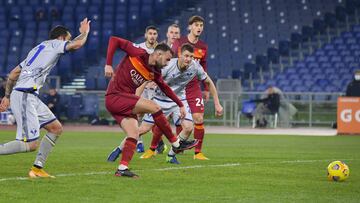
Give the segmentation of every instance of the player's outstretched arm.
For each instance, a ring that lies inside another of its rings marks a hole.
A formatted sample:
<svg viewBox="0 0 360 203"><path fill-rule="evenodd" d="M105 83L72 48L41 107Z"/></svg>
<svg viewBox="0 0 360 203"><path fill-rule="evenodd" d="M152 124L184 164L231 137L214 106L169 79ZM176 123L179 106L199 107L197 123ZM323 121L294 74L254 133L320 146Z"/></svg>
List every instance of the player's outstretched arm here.
<svg viewBox="0 0 360 203"><path fill-rule="evenodd" d="M80 34L73 40L68 43L65 48L67 51L76 50L80 48L86 43L89 31L90 31L90 23L91 21L86 18L82 21L81 21L79 30Z"/></svg>
<svg viewBox="0 0 360 203"><path fill-rule="evenodd" d="M220 103L217 91L215 85L212 80L208 75L207 77L204 81L209 87L210 94L213 96L215 108L215 112L216 116L222 116L223 112L223 108Z"/></svg>
<svg viewBox="0 0 360 203"><path fill-rule="evenodd" d="M10 105L10 95L18 79L21 72L21 70L20 66L16 66L10 73L8 77L8 79L6 83L5 91L5 95L0 104L0 112L3 112L7 110Z"/></svg>

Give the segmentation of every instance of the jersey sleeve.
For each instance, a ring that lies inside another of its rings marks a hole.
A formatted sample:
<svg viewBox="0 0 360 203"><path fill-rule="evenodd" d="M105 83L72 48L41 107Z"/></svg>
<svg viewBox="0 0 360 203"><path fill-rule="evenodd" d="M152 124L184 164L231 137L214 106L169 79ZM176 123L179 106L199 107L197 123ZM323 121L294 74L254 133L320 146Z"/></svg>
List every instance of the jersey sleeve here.
<svg viewBox="0 0 360 203"><path fill-rule="evenodd" d="M51 45L54 49L55 52L59 54L63 54L66 52L66 48L65 50L67 43L69 43L68 41L58 40L53 40L51 43Z"/></svg>
<svg viewBox="0 0 360 203"><path fill-rule="evenodd" d="M158 86L161 91L172 100L180 107L183 107L183 104L177 96L173 91L165 82L159 73L155 73L154 81Z"/></svg>
<svg viewBox="0 0 360 203"><path fill-rule="evenodd" d="M19 66L22 70L23 67L25 67L26 61L26 59L22 61L19 65Z"/></svg>
<svg viewBox="0 0 360 203"><path fill-rule="evenodd" d="M203 81L206 80L207 76L207 75L202 66L199 64L195 62L195 66L197 71L197 77L199 81Z"/></svg>
<svg viewBox="0 0 360 203"><path fill-rule="evenodd" d="M108 48L107 51L106 64L108 65L112 65L113 59L116 49L120 48L122 50L128 54L130 56L137 56L147 52L146 51L142 49L137 45L127 40L117 37L111 36L109 40Z"/></svg>
<svg viewBox="0 0 360 203"><path fill-rule="evenodd" d="M205 53L203 57L202 57L200 61L200 65L202 66L204 71L207 73L207 58L208 46L206 45L205 49ZM207 91L209 91L209 88L207 84L203 81L204 90Z"/></svg>

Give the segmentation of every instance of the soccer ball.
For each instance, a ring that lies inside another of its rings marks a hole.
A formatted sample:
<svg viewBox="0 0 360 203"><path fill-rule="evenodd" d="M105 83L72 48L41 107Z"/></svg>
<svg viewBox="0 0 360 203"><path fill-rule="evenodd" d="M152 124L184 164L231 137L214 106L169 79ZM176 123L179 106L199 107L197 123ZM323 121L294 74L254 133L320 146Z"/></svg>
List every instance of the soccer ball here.
<svg viewBox="0 0 360 203"><path fill-rule="evenodd" d="M349 176L350 170L349 172L349 168L344 162L340 161L334 161L329 164L327 168L328 179L332 181L342 181L346 180Z"/></svg>

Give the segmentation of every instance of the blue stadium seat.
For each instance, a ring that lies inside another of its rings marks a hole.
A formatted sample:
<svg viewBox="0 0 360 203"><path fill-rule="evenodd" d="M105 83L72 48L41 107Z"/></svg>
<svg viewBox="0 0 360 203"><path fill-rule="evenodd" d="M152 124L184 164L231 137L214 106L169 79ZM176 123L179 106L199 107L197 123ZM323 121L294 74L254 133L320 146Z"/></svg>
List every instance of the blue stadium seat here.
<svg viewBox="0 0 360 203"><path fill-rule="evenodd" d="M80 114L82 116L92 116L90 117L98 116L99 108L99 99L97 95L95 94L90 94L88 95L84 95L82 101L82 108Z"/></svg>

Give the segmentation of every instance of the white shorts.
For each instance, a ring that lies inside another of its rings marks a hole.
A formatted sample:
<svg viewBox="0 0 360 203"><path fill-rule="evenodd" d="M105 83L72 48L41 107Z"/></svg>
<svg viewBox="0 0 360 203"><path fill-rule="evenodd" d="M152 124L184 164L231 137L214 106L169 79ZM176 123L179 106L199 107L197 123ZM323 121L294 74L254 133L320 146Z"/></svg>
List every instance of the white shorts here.
<svg viewBox="0 0 360 203"><path fill-rule="evenodd" d="M151 100L154 98L155 94L155 89L151 88L145 88L141 96L141 97Z"/></svg>
<svg viewBox="0 0 360 203"><path fill-rule="evenodd" d="M30 142L35 140L39 138L40 132L40 128L41 128L57 119L47 106L34 94L30 93L26 93L15 90L11 94L10 99L10 103L12 111L16 120L17 126L17 131L16 140L22 140L20 141Z"/></svg>
<svg viewBox="0 0 360 203"><path fill-rule="evenodd" d="M162 100L155 97L154 97L153 101L155 101L161 108L166 117L169 118L171 115L172 117L173 123L178 126L181 125L180 113L180 109L178 105L175 102L166 100ZM182 100L183 103L186 110L186 115L184 119L189 121L193 122L192 115L188 104L186 100ZM153 118L151 114L145 114L143 118L143 122L154 124L154 122Z"/></svg>

